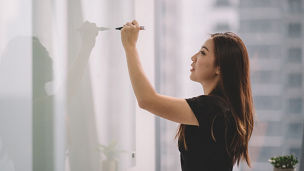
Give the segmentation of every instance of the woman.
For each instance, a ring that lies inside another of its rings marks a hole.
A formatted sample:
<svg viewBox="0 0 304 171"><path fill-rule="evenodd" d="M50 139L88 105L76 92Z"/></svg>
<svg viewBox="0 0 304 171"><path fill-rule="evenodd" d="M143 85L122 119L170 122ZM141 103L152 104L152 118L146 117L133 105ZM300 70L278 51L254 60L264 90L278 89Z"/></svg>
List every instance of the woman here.
<svg viewBox="0 0 304 171"><path fill-rule="evenodd" d="M127 22L121 31L121 39L125 50L130 78L138 103L141 108L161 117L181 124L176 136L178 136L178 144L181 160L181 167L183 171L231 171L234 164L242 159L246 161L249 167L251 167L248 151L248 145L252 132L254 124L254 110L249 75L249 60L247 51L245 45L239 37L231 32L211 34L210 38L206 40L200 51L193 55L191 59L193 61L190 78L192 80L202 84L204 91L204 95L184 99L166 96L157 93L149 82L144 73L141 65L136 47L139 31L139 25L137 21L133 19L132 23Z"/></svg>

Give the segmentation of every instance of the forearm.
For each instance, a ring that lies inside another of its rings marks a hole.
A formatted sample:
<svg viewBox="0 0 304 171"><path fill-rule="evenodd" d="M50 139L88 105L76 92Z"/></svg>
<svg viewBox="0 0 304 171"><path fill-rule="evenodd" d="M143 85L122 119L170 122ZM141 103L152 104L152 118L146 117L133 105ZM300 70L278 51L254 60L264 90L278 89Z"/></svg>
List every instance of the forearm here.
<svg viewBox="0 0 304 171"><path fill-rule="evenodd" d="M139 58L138 52L135 46L131 48L126 48L125 50L128 68L130 78L134 92L138 102L139 103L146 101L156 93L154 89L147 78L141 65Z"/></svg>

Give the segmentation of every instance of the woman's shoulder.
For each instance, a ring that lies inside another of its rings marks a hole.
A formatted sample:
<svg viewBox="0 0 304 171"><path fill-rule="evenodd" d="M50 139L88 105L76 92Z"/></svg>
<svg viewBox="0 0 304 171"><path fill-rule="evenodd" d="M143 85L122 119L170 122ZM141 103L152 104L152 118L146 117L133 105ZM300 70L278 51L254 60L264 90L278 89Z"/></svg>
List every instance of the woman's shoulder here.
<svg viewBox="0 0 304 171"><path fill-rule="evenodd" d="M205 116L209 118L219 117L220 118L226 118L227 120L227 117L231 116L230 110L231 111L229 106L225 99L221 96L217 95L199 95L187 99L188 103L190 104L191 108L198 113L204 113L204 117Z"/></svg>
<svg viewBox="0 0 304 171"><path fill-rule="evenodd" d="M230 110L230 106L226 99L224 97L217 95L200 95L193 97L190 99L197 101L199 103L210 105L210 107L215 107L220 108L226 111L229 110Z"/></svg>

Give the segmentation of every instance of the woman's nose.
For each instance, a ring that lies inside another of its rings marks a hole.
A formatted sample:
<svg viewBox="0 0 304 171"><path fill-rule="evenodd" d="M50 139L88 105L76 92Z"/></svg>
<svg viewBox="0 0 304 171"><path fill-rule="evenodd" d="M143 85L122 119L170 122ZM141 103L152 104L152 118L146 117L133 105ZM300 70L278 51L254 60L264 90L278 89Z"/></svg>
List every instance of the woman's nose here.
<svg viewBox="0 0 304 171"><path fill-rule="evenodd" d="M196 55L196 54L192 56L191 59L193 61L195 61Z"/></svg>

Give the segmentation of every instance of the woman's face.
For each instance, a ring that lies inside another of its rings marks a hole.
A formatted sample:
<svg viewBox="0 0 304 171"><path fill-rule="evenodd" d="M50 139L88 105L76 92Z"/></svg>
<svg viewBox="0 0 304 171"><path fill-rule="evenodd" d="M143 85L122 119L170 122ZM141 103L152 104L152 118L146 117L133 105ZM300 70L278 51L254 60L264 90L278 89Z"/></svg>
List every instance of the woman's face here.
<svg viewBox="0 0 304 171"><path fill-rule="evenodd" d="M214 53L214 45L213 40L214 39L210 38L206 40L204 44L198 52L191 57L191 60L194 62L190 65L192 66L190 78L191 80L202 83L206 81L212 81L215 77L217 72L218 75L219 73L219 68L214 66L214 62L215 58Z"/></svg>

